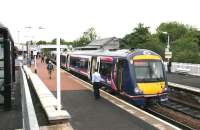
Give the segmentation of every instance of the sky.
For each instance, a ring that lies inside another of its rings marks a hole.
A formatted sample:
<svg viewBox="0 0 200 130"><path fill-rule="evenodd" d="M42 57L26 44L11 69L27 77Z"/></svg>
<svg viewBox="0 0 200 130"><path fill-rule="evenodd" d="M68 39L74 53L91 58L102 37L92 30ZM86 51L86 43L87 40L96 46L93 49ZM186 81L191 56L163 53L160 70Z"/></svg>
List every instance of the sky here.
<svg viewBox="0 0 200 130"><path fill-rule="evenodd" d="M152 33L154 33L159 24L163 22L167 22L176 21L180 23L187 24L200 29L200 19L199 15L200 9L200 2L197 0L0 0L1 5L0 10L0 22L9 28L13 38L16 43L23 43L28 40L32 40L37 41L42 40L51 41L53 38L60 37L68 41L72 41L78 39L89 27L94 27L97 33L100 38L112 37L114 36L120 38L124 37L126 34L131 33L138 23L142 23L146 26L149 26ZM39 29L40 26L46 29ZM25 27L33 27L30 29Z"/></svg>

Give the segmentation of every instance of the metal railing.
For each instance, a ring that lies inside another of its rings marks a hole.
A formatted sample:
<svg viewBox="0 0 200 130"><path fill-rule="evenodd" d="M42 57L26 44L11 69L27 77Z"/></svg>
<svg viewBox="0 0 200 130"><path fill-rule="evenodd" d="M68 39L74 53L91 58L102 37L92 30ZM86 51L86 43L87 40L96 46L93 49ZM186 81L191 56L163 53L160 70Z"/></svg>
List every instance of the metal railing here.
<svg viewBox="0 0 200 130"><path fill-rule="evenodd" d="M196 64L186 63L182 63L172 62L171 67L171 72L178 72L181 68L181 70L185 70L189 72L186 73L193 75L200 76L200 64ZM167 62L163 63L165 64L165 69L167 72Z"/></svg>
<svg viewBox="0 0 200 130"><path fill-rule="evenodd" d="M22 111L23 125L23 129L26 130L39 130L39 127L37 119L34 108L32 101L30 92L27 80L24 72L21 66L20 69L20 80L22 100L21 99L22 103Z"/></svg>

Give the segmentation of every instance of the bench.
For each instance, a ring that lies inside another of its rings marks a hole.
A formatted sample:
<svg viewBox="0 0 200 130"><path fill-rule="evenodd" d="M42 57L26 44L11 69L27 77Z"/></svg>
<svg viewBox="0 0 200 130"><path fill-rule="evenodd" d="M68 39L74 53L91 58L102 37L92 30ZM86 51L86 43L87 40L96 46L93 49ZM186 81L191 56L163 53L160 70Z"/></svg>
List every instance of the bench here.
<svg viewBox="0 0 200 130"><path fill-rule="evenodd" d="M177 68L175 72L179 73L188 74L190 71L190 69L184 68Z"/></svg>

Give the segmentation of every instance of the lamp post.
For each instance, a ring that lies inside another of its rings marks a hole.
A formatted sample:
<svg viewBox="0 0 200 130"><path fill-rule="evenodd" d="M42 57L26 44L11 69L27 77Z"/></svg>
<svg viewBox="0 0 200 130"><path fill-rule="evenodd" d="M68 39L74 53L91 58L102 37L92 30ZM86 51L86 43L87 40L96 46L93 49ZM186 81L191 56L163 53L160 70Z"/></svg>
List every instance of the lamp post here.
<svg viewBox="0 0 200 130"><path fill-rule="evenodd" d="M36 60L38 49L36 49L36 42L35 44L35 48L34 51L36 52L33 52L34 57L35 69L35 73L37 73L37 65L36 64L37 60ZM44 29L46 29L44 27L40 26L38 28L39 30Z"/></svg>
<svg viewBox="0 0 200 130"><path fill-rule="evenodd" d="M58 111L61 110L61 88L60 81L61 83L60 78L60 35L58 35L57 38L57 55L56 60L57 58L57 65L56 63L57 67L57 81L56 79L57 83L57 102L58 100L57 105L57 109Z"/></svg>
<svg viewBox="0 0 200 130"><path fill-rule="evenodd" d="M170 60L172 57L172 51L171 53L169 49L170 49L169 39L170 41L169 34L168 32L162 32L162 33L167 35L167 46L165 50L165 58L167 58L167 63L168 61L167 66L168 72L171 73L171 60Z"/></svg>
<svg viewBox="0 0 200 130"><path fill-rule="evenodd" d="M170 41L169 33L167 32L162 32L162 33L167 35L167 46L168 52L170 48L169 39Z"/></svg>

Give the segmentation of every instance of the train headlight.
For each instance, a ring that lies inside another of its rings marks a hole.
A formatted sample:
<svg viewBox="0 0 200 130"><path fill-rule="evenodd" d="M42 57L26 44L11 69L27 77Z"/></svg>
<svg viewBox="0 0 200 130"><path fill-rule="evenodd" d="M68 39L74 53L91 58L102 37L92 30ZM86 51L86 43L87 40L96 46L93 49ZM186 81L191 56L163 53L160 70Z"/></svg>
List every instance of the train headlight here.
<svg viewBox="0 0 200 130"><path fill-rule="evenodd" d="M136 86L134 90L136 94L143 94L143 91L141 90L137 87Z"/></svg>
<svg viewBox="0 0 200 130"><path fill-rule="evenodd" d="M168 87L164 87L163 92L168 92Z"/></svg>

